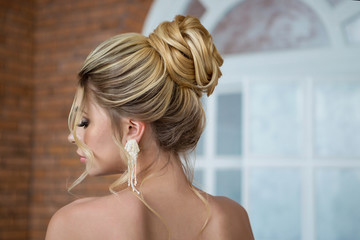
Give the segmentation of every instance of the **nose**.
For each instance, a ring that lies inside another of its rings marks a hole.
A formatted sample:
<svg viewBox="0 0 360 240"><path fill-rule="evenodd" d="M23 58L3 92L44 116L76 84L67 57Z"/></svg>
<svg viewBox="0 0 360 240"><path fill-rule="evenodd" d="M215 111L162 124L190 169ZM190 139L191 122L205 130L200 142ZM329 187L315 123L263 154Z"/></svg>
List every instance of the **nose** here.
<svg viewBox="0 0 360 240"><path fill-rule="evenodd" d="M68 141L71 143L75 143L75 141L72 133L71 132L68 136Z"/></svg>

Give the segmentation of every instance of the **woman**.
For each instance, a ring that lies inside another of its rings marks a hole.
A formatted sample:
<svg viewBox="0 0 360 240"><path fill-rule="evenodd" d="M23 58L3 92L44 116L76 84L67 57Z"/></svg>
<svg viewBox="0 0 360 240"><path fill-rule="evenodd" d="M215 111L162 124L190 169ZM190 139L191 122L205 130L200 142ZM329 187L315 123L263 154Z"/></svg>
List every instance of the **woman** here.
<svg viewBox="0 0 360 240"><path fill-rule="evenodd" d="M187 154L195 148L205 125L205 116L200 99L203 93L211 94L217 84L223 60L216 49L208 32L195 17L177 16L174 21L161 23L149 37L133 33L118 35L99 45L87 58L79 74L80 81L69 118L69 141L77 144L80 160L86 164L86 171L70 188L76 185L88 175L94 176L121 173L121 178L109 187L113 194L104 197L88 198L77 200L59 210L51 219L46 236L46 240L65 239L188 239L254 239L246 211L237 203L225 197L214 197L192 186L191 170L187 161Z"/></svg>

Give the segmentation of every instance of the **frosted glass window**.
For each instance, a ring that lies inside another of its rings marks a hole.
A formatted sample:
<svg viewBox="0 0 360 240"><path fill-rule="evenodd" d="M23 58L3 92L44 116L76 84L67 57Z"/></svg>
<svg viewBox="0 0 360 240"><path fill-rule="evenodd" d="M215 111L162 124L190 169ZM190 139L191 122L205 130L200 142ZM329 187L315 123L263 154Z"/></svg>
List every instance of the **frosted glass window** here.
<svg viewBox="0 0 360 240"><path fill-rule="evenodd" d="M237 202L241 203L241 170L227 170L223 169L221 170L217 170L216 173L216 195L222 196L226 196Z"/></svg>
<svg viewBox="0 0 360 240"><path fill-rule="evenodd" d="M344 31L345 35L346 38L349 43L355 43L359 44L360 42L360 30L359 32L360 26L360 14L355 15L357 16L352 17L343 24Z"/></svg>
<svg viewBox="0 0 360 240"><path fill-rule="evenodd" d="M360 187L360 169L344 169L321 169L316 172L316 180L315 184L316 188L316 212L317 240L345 240L360 239Z"/></svg>
<svg viewBox="0 0 360 240"><path fill-rule="evenodd" d="M242 99L240 93L235 93L233 94L224 94L218 96L217 110L216 147L216 153L219 155L241 155L242 151L241 146L241 136L242 130L241 117Z"/></svg>
<svg viewBox="0 0 360 240"><path fill-rule="evenodd" d="M298 82L290 81L284 82L254 82L250 84L250 131L250 152L255 155L268 156L295 156L300 155L302 151L303 125L301 124L303 120L303 104L302 85Z"/></svg>
<svg viewBox="0 0 360 240"><path fill-rule="evenodd" d="M204 131L200 138L198 143L196 147L196 154L200 156L204 156L205 150L204 142L205 140L205 128ZM205 112L207 111L207 107L206 100L203 96L201 99L201 100L203 107L203 108Z"/></svg>
<svg viewBox="0 0 360 240"><path fill-rule="evenodd" d="M282 169L260 168L251 170L250 175L250 209L249 213L254 233L255 239L260 240L301 240L301 176L299 170L295 169Z"/></svg>
<svg viewBox="0 0 360 240"><path fill-rule="evenodd" d="M315 94L315 155L323 157L360 157L360 81L320 81L315 84L314 90Z"/></svg>
<svg viewBox="0 0 360 240"><path fill-rule="evenodd" d="M196 148L196 154L200 156L203 156L204 154L204 137L205 139L204 133L199 140L199 141Z"/></svg>
<svg viewBox="0 0 360 240"><path fill-rule="evenodd" d="M199 187L197 188L203 189L204 187L204 171L202 170L198 170L198 169L194 171L194 180L193 182L194 186Z"/></svg>

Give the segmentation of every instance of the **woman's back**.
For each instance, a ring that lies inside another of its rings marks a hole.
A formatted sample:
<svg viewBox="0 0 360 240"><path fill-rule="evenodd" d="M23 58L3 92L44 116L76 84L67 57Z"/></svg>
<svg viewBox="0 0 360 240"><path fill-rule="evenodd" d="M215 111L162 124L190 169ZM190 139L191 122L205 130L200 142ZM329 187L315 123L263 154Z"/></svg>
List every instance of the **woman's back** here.
<svg viewBox="0 0 360 240"><path fill-rule="evenodd" d="M246 212L239 204L225 197L218 197L208 196L208 201L211 215L205 228L199 236L199 234L208 216L207 210L202 202L193 194L177 195L154 202L148 201L152 208L161 216L162 220L147 208L137 197L132 191L125 190L116 195L112 195L96 198L89 198L78 200L67 206L59 210L50 223L47 238L52 239L80 239L95 240L102 239L113 240L129 239L136 240L169 239L169 232L171 240L189 239L220 239L224 240L229 239L254 239L252 233L248 217ZM51 227L57 225L55 231L51 231Z"/></svg>
<svg viewBox="0 0 360 240"><path fill-rule="evenodd" d="M188 184L186 177L178 165L169 163L156 175L144 182L141 188L142 198L128 188L118 193L103 197L80 199L59 210L53 218L48 230L53 237L59 234L66 234L66 236L55 238L47 236L51 239L82 239L93 240L104 239L111 240L130 239L135 240L170 239L174 240L187 239L199 239L201 232L201 239L253 239L251 228L246 211L237 203L225 197L215 197L200 191L196 190L204 199L208 207L204 203L195 193ZM55 232L50 229L56 225ZM59 222L62 227L58 229Z"/></svg>

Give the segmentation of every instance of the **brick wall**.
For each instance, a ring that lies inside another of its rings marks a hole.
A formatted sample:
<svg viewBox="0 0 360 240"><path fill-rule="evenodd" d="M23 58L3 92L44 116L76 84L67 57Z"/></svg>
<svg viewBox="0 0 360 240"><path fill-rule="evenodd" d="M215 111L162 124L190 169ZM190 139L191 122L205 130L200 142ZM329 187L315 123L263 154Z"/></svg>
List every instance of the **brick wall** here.
<svg viewBox="0 0 360 240"><path fill-rule="evenodd" d="M67 142L67 118L74 94L77 81L76 75L87 54L97 45L109 37L124 32L140 32L152 0L38 0L32 1L22 0L10 1L0 0L0 85L0 102L1 106L0 119L0 239L44 239L45 233L49 219L56 210L76 198L67 193L67 185L78 177L84 169L75 152L75 147ZM89 178L72 192L77 196L90 196L108 194L108 185L114 180L112 176L102 178Z"/></svg>
<svg viewBox="0 0 360 240"><path fill-rule="evenodd" d="M1 107L0 114L0 239L28 239L28 233L30 189L32 132L33 111L33 91L32 87L33 71L33 48L34 12L33 1L0 1L0 103Z"/></svg>
<svg viewBox="0 0 360 240"><path fill-rule="evenodd" d="M76 75L89 52L97 45L109 37L124 32L140 32L148 10L152 1L138 0L129 1L121 0L79 0L75 1L69 0L38 0L36 7L36 26L35 37L36 51L34 61L34 115L34 136L33 175L30 234L32 239L43 239L48 222L52 214L60 207L75 199L67 193L66 184L71 182L80 175L83 169L75 152L76 148L67 142L67 118L72 101L77 81ZM108 185L113 179L109 178L89 179L74 190L74 194L80 196L87 196L108 194Z"/></svg>

